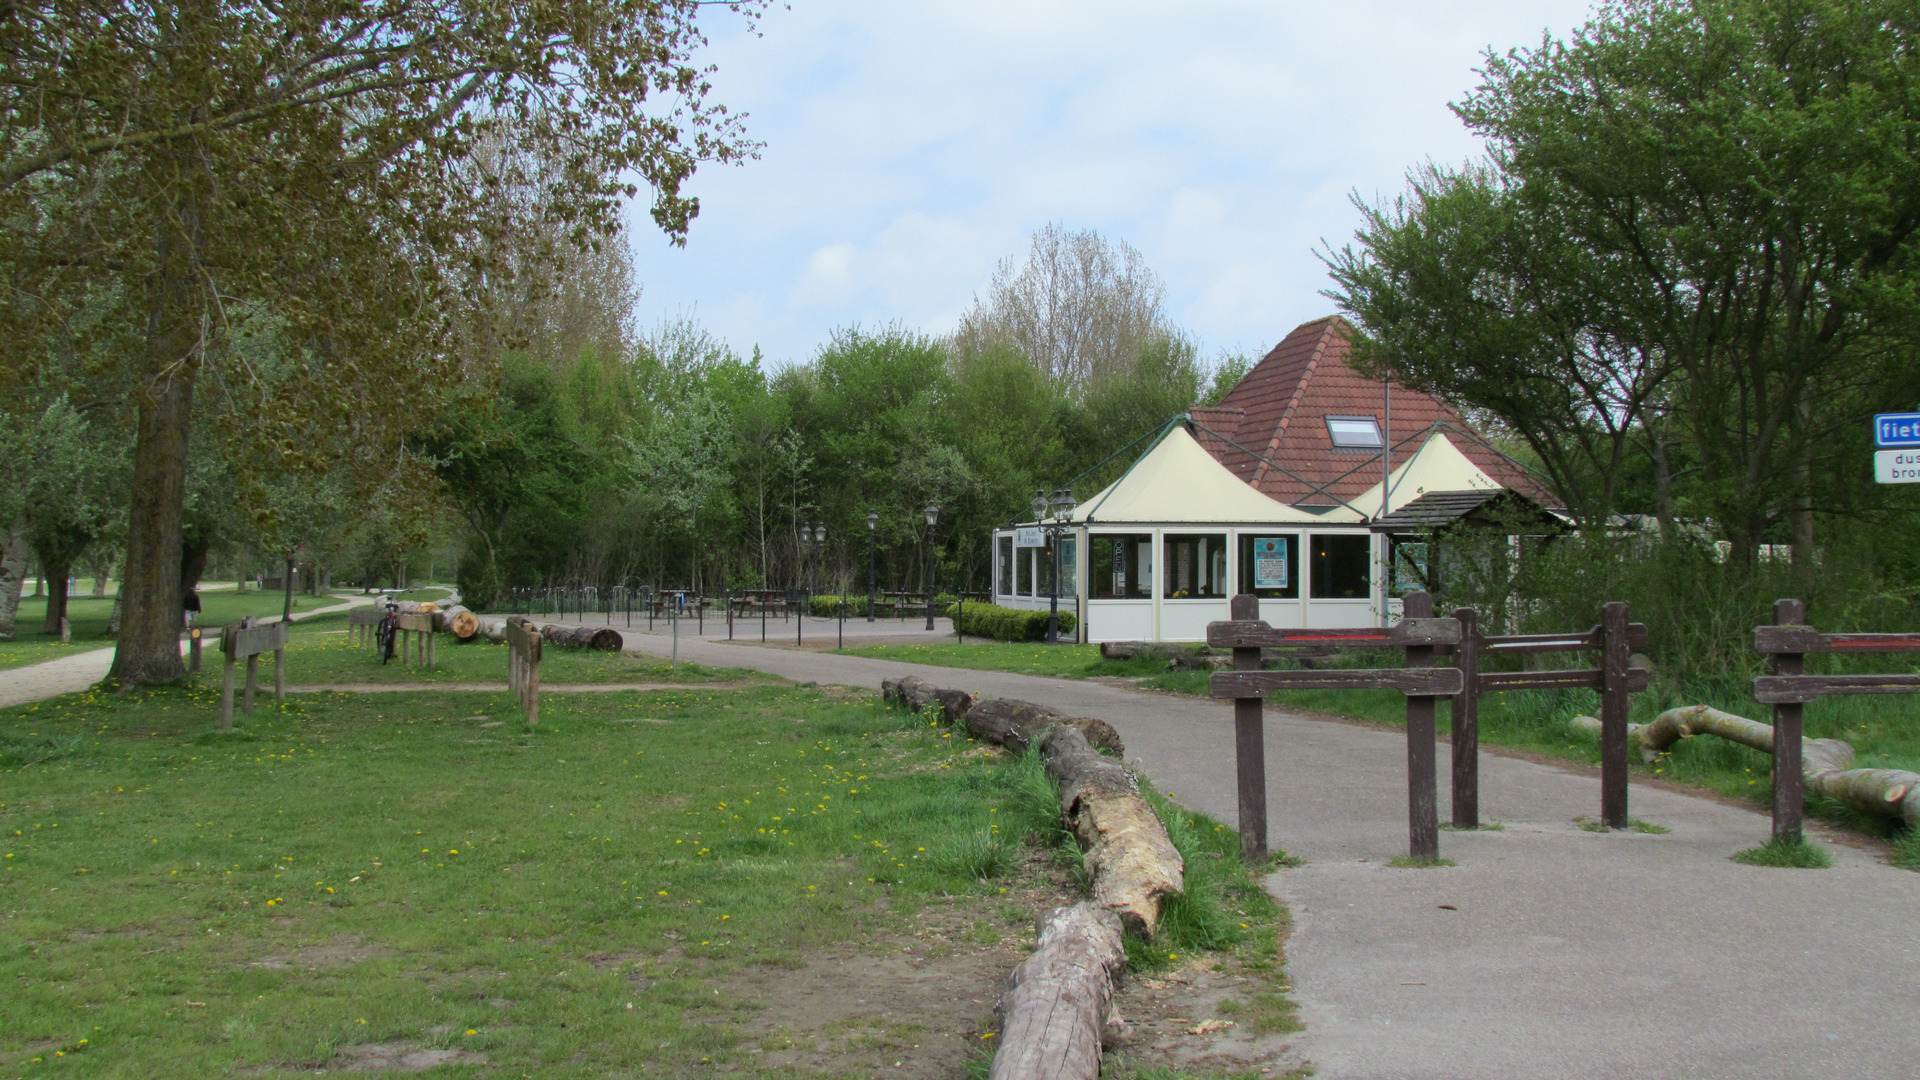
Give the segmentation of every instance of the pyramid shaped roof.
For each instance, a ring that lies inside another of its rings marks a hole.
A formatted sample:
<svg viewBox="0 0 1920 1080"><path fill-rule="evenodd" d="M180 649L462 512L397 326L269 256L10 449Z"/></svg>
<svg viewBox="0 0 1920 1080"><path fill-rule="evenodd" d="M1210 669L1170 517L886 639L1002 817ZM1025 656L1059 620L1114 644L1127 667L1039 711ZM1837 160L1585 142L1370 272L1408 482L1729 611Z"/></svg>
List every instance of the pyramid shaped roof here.
<svg viewBox="0 0 1920 1080"><path fill-rule="evenodd" d="M1175 423L1117 480L1077 506L1070 519L1077 523L1180 523L1211 524L1248 523L1354 523L1365 519L1359 511L1342 506L1322 515L1291 506L1255 489L1202 447L1185 423Z"/></svg>

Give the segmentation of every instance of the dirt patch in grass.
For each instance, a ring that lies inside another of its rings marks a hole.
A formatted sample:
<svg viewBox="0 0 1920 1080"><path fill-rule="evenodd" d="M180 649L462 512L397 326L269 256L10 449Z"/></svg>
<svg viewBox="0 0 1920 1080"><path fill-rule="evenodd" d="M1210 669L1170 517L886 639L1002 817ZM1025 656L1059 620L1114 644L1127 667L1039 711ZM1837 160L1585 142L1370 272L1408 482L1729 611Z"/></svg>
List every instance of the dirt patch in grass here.
<svg viewBox="0 0 1920 1080"><path fill-rule="evenodd" d="M324 943L304 947L282 955L265 956L253 962L252 966L270 970L316 971L350 966L378 956L386 955L388 950L352 935L340 935Z"/></svg>
<svg viewBox="0 0 1920 1080"><path fill-rule="evenodd" d="M1307 1067L1308 1063L1295 1046L1295 1035L1301 1028L1294 1005L1268 971L1251 968L1228 954L1212 954L1187 964L1124 980L1116 996L1115 1007L1126 1023L1126 1034L1110 1057L1138 1071L1157 1069L1230 1074L1257 1072L1271 1076L1285 1076Z"/></svg>

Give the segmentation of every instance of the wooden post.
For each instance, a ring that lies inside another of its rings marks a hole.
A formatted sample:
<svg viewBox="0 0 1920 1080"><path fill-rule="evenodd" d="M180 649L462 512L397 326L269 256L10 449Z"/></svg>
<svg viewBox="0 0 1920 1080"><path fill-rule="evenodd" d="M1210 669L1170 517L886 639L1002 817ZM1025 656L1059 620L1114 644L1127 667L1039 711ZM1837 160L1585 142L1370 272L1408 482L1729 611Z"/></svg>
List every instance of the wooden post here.
<svg viewBox="0 0 1920 1080"><path fill-rule="evenodd" d="M1252 866L1264 861L1269 853L1264 748L1264 699L1259 697L1235 698L1234 710L1239 832L1243 859ZM1231 600L1230 615L1235 620L1251 621L1260 619L1258 596L1251 594L1238 594ZM1261 666L1261 648L1235 648L1231 651L1234 670L1259 671Z"/></svg>
<svg viewBox="0 0 1920 1080"><path fill-rule="evenodd" d="M258 653L252 653L247 656L243 708L250 716L254 711L254 700L257 681Z"/></svg>
<svg viewBox="0 0 1920 1080"><path fill-rule="evenodd" d="M1438 859L1438 840L1436 754L1436 697L1410 694L1406 700L1410 856L1415 859ZM1433 608L1431 596L1422 589L1404 597L1404 619L1432 618ZM1405 651L1407 668L1433 667L1434 647L1430 645L1408 645Z"/></svg>
<svg viewBox="0 0 1920 1080"><path fill-rule="evenodd" d="M277 704L284 706L285 692L285 647L278 647L274 649L275 667L275 691Z"/></svg>
<svg viewBox="0 0 1920 1080"><path fill-rule="evenodd" d="M1774 756L1772 838L1777 843L1795 844L1802 841L1803 809L1802 741L1803 702L1775 702L1773 706L1774 738ZM1805 621L1804 603L1796 599L1779 599L1774 606L1775 625L1803 625ZM1772 658L1773 673L1777 675L1799 675L1804 673L1804 653L1777 653Z"/></svg>
<svg viewBox="0 0 1920 1080"><path fill-rule="evenodd" d="M201 670L202 658L202 630L198 627L193 627L189 633L189 672L197 674Z"/></svg>
<svg viewBox="0 0 1920 1080"><path fill-rule="evenodd" d="M236 659L232 652L227 652L224 657L223 674L223 685L219 729L223 731L231 730L234 710L235 670Z"/></svg>
<svg viewBox="0 0 1920 1080"><path fill-rule="evenodd" d="M1602 820L1609 828L1624 829L1629 822L1628 777L1628 721L1629 705L1628 680L1630 649L1628 634L1628 605L1622 601L1612 601L1603 606L1601 680Z"/></svg>
<svg viewBox="0 0 1920 1080"><path fill-rule="evenodd" d="M1454 829L1469 830L1478 829L1478 774L1479 754L1477 669L1480 643L1476 611L1464 606L1452 612L1461 626L1461 640L1454 650L1454 665L1462 671L1462 690L1451 699L1452 822Z"/></svg>

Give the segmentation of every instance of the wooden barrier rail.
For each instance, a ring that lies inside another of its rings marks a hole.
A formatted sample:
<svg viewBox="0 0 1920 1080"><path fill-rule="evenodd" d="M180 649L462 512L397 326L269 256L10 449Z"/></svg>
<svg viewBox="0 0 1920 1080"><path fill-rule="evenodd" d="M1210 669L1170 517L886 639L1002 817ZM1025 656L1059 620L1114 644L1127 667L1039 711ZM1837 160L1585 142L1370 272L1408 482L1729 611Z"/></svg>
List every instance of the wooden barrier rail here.
<svg viewBox="0 0 1920 1080"><path fill-rule="evenodd" d="M1208 645L1233 649L1233 670L1213 673L1209 687L1212 697L1234 699L1239 820L1243 856L1253 862L1268 855L1263 703L1266 693L1282 689L1392 688L1406 694L1410 856L1421 860L1438 858L1435 700L1463 689L1459 668L1432 668L1436 648L1460 642L1460 623L1454 618L1434 618L1431 597L1422 590L1404 598L1405 620L1388 628L1324 629L1276 629L1258 619L1258 598L1250 594L1236 595L1230 603L1233 620L1208 624ZM1268 671L1260 670L1262 648L1332 644L1404 648L1405 668Z"/></svg>
<svg viewBox="0 0 1920 1080"><path fill-rule="evenodd" d="M521 707L527 724L531 728L537 724L539 704L539 667L542 650L542 636L516 617L508 620L505 631L509 652L509 685Z"/></svg>
<svg viewBox="0 0 1920 1080"><path fill-rule="evenodd" d="M1821 633L1805 623L1805 603L1796 599L1780 599L1774 605L1775 625L1755 628L1754 649L1769 658L1772 673L1754 678L1753 700L1773 707L1774 792L1771 834L1777 842L1796 843L1803 839L1804 791L1802 736L1804 704L1824 696L1905 693L1920 693L1920 675L1805 675L1804 656L1920 652L1920 636L1912 633Z"/></svg>
<svg viewBox="0 0 1920 1080"><path fill-rule="evenodd" d="M1486 636L1480 633L1477 613L1471 608L1455 609L1454 616L1461 628L1461 638L1454 650L1455 663L1464 674L1461 688L1454 694L1451 708L1452 824L1457 829L1478 829L1478 698L1488 690L1582 688L1598 690L1601 696L1602 752L1602 821L1612 829L1628 826L1628 719L1631 693L1647 690L1650 673L1630 666L1631 651L1649 640L1646 625L1628 622L1628 604L1616 601L1603 605L1601 623L1585 633L1539 634ZM1482 656L1585 651L1602 652L1601 667L1589 669L1480 672Z"/></svg>
<svg viewBox="0 0 1920 1080"><path fill-rule="evenodd" d="M397 652L403 663L407 662L410 653L415 653L415 663L430 667L434 662L435 623L433 613L401 613L396 615L397 633L401 636Z"/></svg>
<svg viewBox="0 0 1920 1080"><path fill-rule="evenodd" d="M377 640L377 629L384 616L384 610L378 606L352 608L348 613L348 624L350 641L363 647L375 644Z"/></svg>
<svg viewBox="0 0 1920 1080"><path fill-rule="evenodd" d="M246 659L244 712L253 713L259 655L271 651L275 657L275 688L276 700L283 703L285 694L285 663L284 652L288 638L289 623L277 622L248 628L235 625L224 628L221 635L220 648L225 655L219 729L224 731L232 728L236 661Z"/></svg>

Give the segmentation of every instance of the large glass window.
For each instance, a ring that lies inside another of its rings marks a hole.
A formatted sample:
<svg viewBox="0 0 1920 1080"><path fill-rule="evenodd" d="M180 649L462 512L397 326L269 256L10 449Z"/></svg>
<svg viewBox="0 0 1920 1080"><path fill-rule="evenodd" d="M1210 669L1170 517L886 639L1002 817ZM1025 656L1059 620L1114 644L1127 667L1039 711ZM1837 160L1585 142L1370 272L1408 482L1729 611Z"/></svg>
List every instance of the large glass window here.
<svg viewBox="0 0 1920 1080"><path fill-rule="evenodd" d="M1001 536L997 542L997 595L1014 595L1014 538L1010 536Z"/></svg>
<svg viewBox="0 0 1920 1080"><path fill-rule="evenodd" d="M1077 597L1077 537L1063 534L1060 540L1061 546L1061 573L1060 596L1065 597Z"/></svg>
<svg viewBox="0 0 1920 1080"><path fill-rule="evenodd" d="M1031 550L1035 565L1034 576L1036 587L1034 595L1038 598L1047 598L1053 595L1054 552L1050 546ZM1059 595L1063 598L1075 597L1076 579L1076 543L1073 537L1064 534L1058 539L1061 545L1060 558L1061 583ZM1049 534L1049 544L1053 540Z"/></svg>
<svg viewBox="0 0 1920 1080"><path fill-rule="evenodd" d="M1017 579L1016 594L1023 596L1035 596L1034 587L1033 559L1036 549L1022 547L1015 550Z"/></svg>
<svg viewBox="0 0 1920 1080"><path fill-rule="evenodd" d="M1324 534L1311 536L1311 597L1318 599L1365 599L1369 596L1371 552L1370 536L1365 535Z"/></svg>
<svg viewBox="0 0 1920 1080"><path fill-rule="evenodd" d="M1228 595L1226 534L1167 534L1164 539L1165 555L1165 597L1169 599L1219 599Z"/></svg>
<svg viewBox="0 0 1920 1080"><path fill-rule="evenodd" d="M1423 589L1437 591L1433 582L1430 546L1424 542L1396 540L1392 541L1390 596L1403 597L1410 592Z"/></svg>
<svg viewBox="0 0 1920 1080"><path fill-rule="evenodd" d="M1270 599L1292 599L1300 596L1299 536L1295 534L1242 534L1239 538L1239 591Z"/></svg>
<svg viewBox="0 0 1920 1080"><path fill-rule="evenodd" d="M1150 534L1093 536L1091 540L1089 573L1090 581L1089 599L1143 599L1152 597L1153 557L1153 542Z"/></svg>

